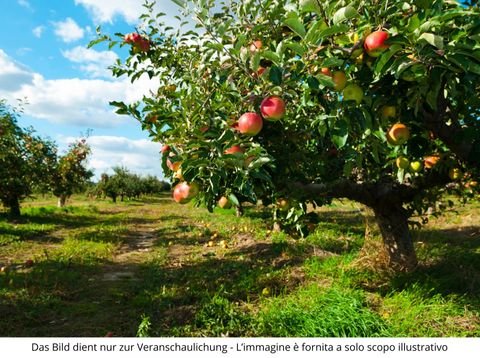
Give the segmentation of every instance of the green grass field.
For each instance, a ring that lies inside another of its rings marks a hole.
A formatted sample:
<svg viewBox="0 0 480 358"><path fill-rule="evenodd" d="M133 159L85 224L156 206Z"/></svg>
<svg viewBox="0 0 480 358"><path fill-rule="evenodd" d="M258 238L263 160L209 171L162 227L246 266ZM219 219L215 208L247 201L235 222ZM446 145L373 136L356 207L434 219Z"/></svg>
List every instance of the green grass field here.
<svg viewBox="0 0 480 358"><path fill-rule="evenodd" d="M0 267L4 267L0 277L0 336L103 336L110 331L115 336L320 336L331 337L480 336L480 203L457 207L458 212L447 213L414 233L421 265L413 274L392 275L375 267L379 258L375 251L379 239L371 223L366 240L365 223L372 221L358 205L338 202L318 212L321 220L316 231L304 239L293 239L285 234L269 231L271 225L258 208L248 208L244 217L236 218L233 211L219 209L210 215L205 209L177 205L167 197L115 204L104 201L90 201L77 197L64 209L55 208L53 198L24 202L22 219L13 222L0 213Z"/></svg>

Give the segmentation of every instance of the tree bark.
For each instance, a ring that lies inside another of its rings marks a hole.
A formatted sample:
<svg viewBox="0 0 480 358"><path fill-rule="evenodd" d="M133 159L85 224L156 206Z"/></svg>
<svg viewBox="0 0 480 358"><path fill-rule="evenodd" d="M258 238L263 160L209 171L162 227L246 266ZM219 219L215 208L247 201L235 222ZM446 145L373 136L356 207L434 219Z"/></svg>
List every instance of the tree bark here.
<svg viewBox="0 0 480 358"><path fill-rule="evenodd" d="M61 195L58 197L57 206L57 207L61 208L65 207L66 203L67 197L66 195Z"/></svg>
<svg viewBox="0 0 480 358"><path fill-rule="evenodd" d="M236 216L238 217L242 217L244 213L244 211L242 206L240 203L240 205L235 207L236 209Z"/></svg>
<svg viewBox="0 0 480 358"><path fill-rule="evenodd" d="M400 206L387 208L383 207L374 208L375 217L382 235L385 251L389 260L388 264L390 268L397 272L411 272L416 268L418 263L412 237L408 225L408 216L404 209Z"/></svg>
<svg viewBox="0 0 480 358"><path fill-rule="evenodd" d="M20 208L20 204L18 196L13 198L10 198L8 202L9 213L11 217L20 217L21 215Z"/></svg>

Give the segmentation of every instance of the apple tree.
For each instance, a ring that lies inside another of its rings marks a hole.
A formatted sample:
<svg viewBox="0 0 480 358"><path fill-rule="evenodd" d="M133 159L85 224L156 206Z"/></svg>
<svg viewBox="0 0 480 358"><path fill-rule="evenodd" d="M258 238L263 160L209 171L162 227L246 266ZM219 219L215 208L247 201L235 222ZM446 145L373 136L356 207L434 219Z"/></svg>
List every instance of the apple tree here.
<svg viewBox="0 0 480 358"><path fill-rule="evenodd" d="M422 217L447 194L457 194L463 198L477 196L480 156L480 13L477 3L461 4L456 1L414 0L341 1L337 0L245 0L241 1L173 0L181 8L181 27L173 28L163 24L164 15L155 13L155 3L146 3L142 26L133 34L109 36L101 33L91 45L105 41L129 49L129 56L111 67L114 76L128 76L133 81L145 75L158 82L158 88L139 103L112 102L119 114L128 114L137 119L154 140L165 144L162 161L164 169L179 186L174 192L182 203L194 197L197 203L212 209L220 198L237 205L244 202L271 204L278 222L304 230L308 203L316 206L326 204L335 198L347 198L371 207L381 232L391 268L400 271L410 271L418 265L408 221L413 217Z"/></svg>
<svg viewBox="0 0 480 358"><path fill-rule="evenodd" d="M90 146L87 144L86 139L83 138L69 145L68 151L62 156L58 157L52 179L52 189L53 193L58 199L58 207L64 207L68 198L73 194L84 188L88 181L93 176L93 172L86 167L88 156L91 152Z"/></svg>
<svg viewBox="0 0 480 358"><path fill-rule="evenodd" d="M0 103L0 200L4 207L9 209L11 216L16 217L20 216L20 201L32 194L33 190L44 190L48 188L55 166L57 148L53 142L41 138L35 134L33 129L24 129L19 126L17 122L17 118L21 112L16 109L11 107L2 100Z"/></svg>

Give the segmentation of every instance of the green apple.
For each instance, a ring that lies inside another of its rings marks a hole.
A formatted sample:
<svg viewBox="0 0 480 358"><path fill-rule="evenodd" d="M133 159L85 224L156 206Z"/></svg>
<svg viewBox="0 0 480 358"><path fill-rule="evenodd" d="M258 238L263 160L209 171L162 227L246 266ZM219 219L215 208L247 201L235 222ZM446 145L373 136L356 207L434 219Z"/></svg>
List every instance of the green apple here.
<svg viewBox="0 0 480 358"><path fill-rule="evenodd" d="M458 168L453 168L449 170L449 176L451 180L455 181L461 178L463 174L461 170Z"/></svg>
<svg viewBox="0 0 480 358"><path fill-rule="evenodd" d="M396 159L396 166L400 169L404 169L404 170L408 168L410 164L410 162L407 157L401 156Z"/></svg>
<svg viewBox="0 0 480 358"><path fill-rule="evenodd" d="M418 161L414 161L410 163L410 170L415 173L416 173L420 172L423 168L423 166L422 162Z"/></svg>
<svg viewBox="0 0 480 358"><path fill-rule="evenodd" d="M357 105L361 103L364 95L363 91L361 87L355 84L351 84L347 86L346 86L343 91L343 96L344 100L349 101L347 100L352 100L356 101Z"/></svg>

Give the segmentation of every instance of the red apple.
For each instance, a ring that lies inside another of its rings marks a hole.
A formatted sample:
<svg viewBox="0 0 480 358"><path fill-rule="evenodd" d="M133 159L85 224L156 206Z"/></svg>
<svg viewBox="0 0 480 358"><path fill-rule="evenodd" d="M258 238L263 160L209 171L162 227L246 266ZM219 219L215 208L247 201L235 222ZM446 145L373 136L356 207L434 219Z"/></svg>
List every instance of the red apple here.
<svg viewBox="0 0 480 358"><path fill-rule="evenodd" d="M252 112L247 112L240 117L238 121L238 129L240 133L249 135L254 136L258 134L261 130L263 126L263 121L260 115L256 113Z"/></svg>
<svg viewBox="0 0 480 358"><path fill-rule="evenodd" d="M278 120L282 118L285 114L285 102L280 97L276 96L269 96L262 101L260 106L260 110L263 117L268 120Z"/></svg>
<svg viewBox="0 0 480 358"><path fill-rule="evenodd" d="M178 162L173 162L169 159L167 159L166 164L169 169L175 172L178 171L181 165L181 162L177 161Z"/></svg>
<svg viewBox="0 0 480 358"><path fill-rule="evenodd" d="M408 128L408 127L401 123L397 123L391 127L387 134L387 140L391 145L395 145L395 146L404 144L409 138L410 136L410 132Z"/></svg>
<svg viewBox="0 0 480 358"><path fill-rule="evenodd" d="M432 169L437 163L440 159L440 156L435 154L436 155L432 155L424 157L424 164L425 168L430 169Z"/></svg>
<svg viewBox="0 0 480 358"><path fill-rule="evenodd" d="M376 57L380 56L382 52L386 50L390 46L384 43L389 37L387 32L383 31L375 31L367 36L364 42L364 47L368 55L372 57Z"/></svg>
<svg viewBox="0 0 480 358"><path fill-rule="evenodd" d="M175 186L173 193L173 198L175 202L182 204L188 203L190 200L198 194L199 190L198 184L194 183L189 184L186 182L181 182Z"/></svg>
<svg viewBox="0 0 480 358"><path fill-rule="evenodd" d="M263 44L261 40L255 40L250 46L250 52L253 53L254 53L260 50L263 46Z"/></svg>
<svg viewBox="0 0 480 358"><path fill-rule="evenodd" d="M229 199L227 197L223 196L218 200L218 206L223 209L229 209L231 207L231 203Z"/></svg>
<svg viewBox="0 0 480 358"><path fill-rule="evenodd" d="M235 145L229 148L224 151L224 154L235 155L240 155L244 153L244 149L240 146L239 145Z"/></svg>
<svg viewBox="0 0 480 358"><path fill-rule="evenodd" d="M166 155L169 151L170 153L171 147L168 145L163 145L161 151L162 155Z"/></svg>
<svg viewBox="0 0 480 358"><path fill-rule="evenodd" d="M145 52L149 51L150 47L150 42L139 34L137 33L129 33L131 34L126 34L124 37L124 42L132 45L134 49L134 50L138 51Z"/></svg>
<svg viewBox="0 0 480 358"><path fill-rule="evenodd" d="M252 73L252 76L256 78L258 78L262 76L266 70L266 68L261 66L257 69L257 71Z"/></svg>
<svg viewBox="0 0 480 358"><path fill-rule="evenodd" d="M326 67L322 67L320 71L322 74L330 77L332 76L332 73L329 68Z"/></svg>

